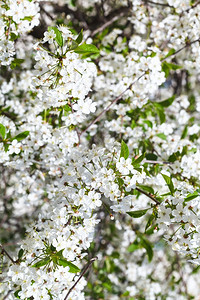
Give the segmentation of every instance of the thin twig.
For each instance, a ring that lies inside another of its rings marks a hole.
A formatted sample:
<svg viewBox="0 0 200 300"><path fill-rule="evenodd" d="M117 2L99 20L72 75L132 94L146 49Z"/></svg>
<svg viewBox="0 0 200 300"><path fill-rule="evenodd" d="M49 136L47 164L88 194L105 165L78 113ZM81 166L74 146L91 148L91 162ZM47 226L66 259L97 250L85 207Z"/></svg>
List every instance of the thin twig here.
<svg viewBox="0 0 200 300"><path fill-rule="evenodd" d="M97 257L95 257L91 259L90 260L88 263L83 269L78 279L74 284L69 290L67 294L64 299L65 300L66 300L72 291L78 283L80 280L82 278L89 268L94 261L97 260Z"/></svg>
<svg viewBox="0 0 200 300"><path fill-rule="evenodd" d="M109 110L111 106L121 99L124 94L130 89L131 89L133 85L143 77L146 73L147 72L144 72L127 87L121 94L111 101L111 102L96 118L81 132L79 137L88 130L91 126L97 122L98 122L102 115L103 115ZM189 43L188 43L184 46L173 53L167 57L164 58L160 61L164 61L168 58L175 55L180 52L186 48L199 41L200 41L200 38L199 38L195 40Z"/></svg>
<svg viewBox="0 0 200 300"><path fill-rule="evenodd" d="M86 129L83 130L80 134L80 136L87 131L89 127L90 127L98 121L99 121L99 120L103 114L104 114L109 110L111 106L121 99L122 96L130 89L131 89L134 84L146 74L146 72L145 72L141 75L128 86L121 94L111 101L111 102L97 117L88 125Z"/></svg>
<svg viewBox="0 0 200 300"><path fill-rule="evenodd" d="M169 56L166 58L164 58L160 61L163 61L167 59L169 57L174 56L183 50L189 47L193 44L197 42L200 42L200 38L197 39L189 43L186 43L186 45L179 49Z"/></svg>
<svg viewBox="0 0 200 300"><path fill-rule="evenodd" d="M9 290L7 294L6 294L2 300L6 300L9 295L12 291L13 290Z"/></svg>
<svg viewBox="0 0 200 300"><path fill-rule="evenodd" d="M101 32L106 28L122 17L124 16L126 12L121 12L119 15L115 16L110 20L105 23L100 27L95 30L91 33L91 37L94 37L97 33Z"/></svg>
<svg viewBox="0 0 200 300"><path fill-rule="evenodd" d="M79 140L78 145L81 143L79 130L77 129L79 128L75 127L75 131L76 131L78 138L78 142ZM74 113L72 102L70 100L70 102L72 113Z"/></svg>
<svg viewBox="0 0 200 300"><path fill-rule="evenodd" d="M156 164L172 164L172 162L162 161L146 160L142 161L145 163Z"/></svg>
<svg viewBox="0 0 200 300"><path fill-rule="evenodd" d="M160 203L156 198L155 199L153 195L152 197L152 194L146 192L137 187L136 186L136 190L141 193L145 195L155 202L158 206Z"/></svg>
<svg viewBox="0 0 200 300"><path fill-rule="evenodd" d="M14 265L15 263L15 262L11 256L9 254L3 247L1 244L0 247L2 250L2 254L5 253L6 255L10 260Z"/></svg>
<svg viewBox="0 0 200 300"><path fill-rule="evenodd" d="M188 12L192 9L194 8L200 4L200 1L198 1L198 2L191 6L191 7L184 11L185 12L187 13Z"/></svg>
<svg viewBox="0 0 200 300"><path fill-rule="evenodd" d="M174 8L174 7L168 4L161 3L148 0L144 0L142 1L146 3L145 4L160 5L160 6Z"/></svg>

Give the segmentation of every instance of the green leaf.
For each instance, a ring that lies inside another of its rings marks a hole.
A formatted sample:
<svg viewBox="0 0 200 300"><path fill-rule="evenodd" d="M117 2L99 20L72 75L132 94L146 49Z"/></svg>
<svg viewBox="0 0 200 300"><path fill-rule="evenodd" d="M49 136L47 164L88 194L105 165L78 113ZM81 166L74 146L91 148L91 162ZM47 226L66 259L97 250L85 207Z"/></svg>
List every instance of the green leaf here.
<svg viewBox="0 0 200 300"><path fill-rule="evenodd" d="M136 166L142 162L145 157L146 153L144 153L137 158L136 159L132 158L132 165L135 166Z"/></svg>
<svg viewBox="0 0 200 300"><path fill-rule="evenodd" d="M162 63L162 70L165 74L166 79L169 75L170 74L170 70L175 70L180 69L183 67L172 63L169 63L165 61Z"/></svg>
<svg viewBox="0 0 200 300"><path fill-rule="evenodd" d="M15 138L17 141L20 141L24 139L29 135L29 131L25 131L21 133L12 138L11 140L12 142Z"/></svg>
<svg viewBox="0 0 200 300"><path fill-rule="evenodd" d="M26 20L30 22L34 19L33 18L32 16L27 16L22 19L20 20Z"/></svg>
<svg viewBox="0 0 200 300"><path fill-rule="evenodd" d="M143 236L139 237L141 238L141 244L146 250L148 257L149 262L151 262L151 261L153 257L153 247L151 243L145 238Z"/></svg>
<svg viewBox="0 0 200 300"><path fill-rule="evenodd" d="M138 185L138 187L147 192L151 194L155 194L154 191L155 190L151 187L144 185Z"/></svg>
<svg viewBox="0 0 200 300"><path fill-rule="evenodd" d="M129 246L127 249L128 252L133 252L141 248L141 246L137 241L133 241L135 242L130 245Z"/></svg>
<svg viewBox="0 0 200 300"><path fill-rule="evenodd" d="M62 47L64 43L62 33L60 30L57 29L59 28L50 26L48 27L48 31L49 31L53 30L56 35L55 40L60 47Z"/></svg>
<svg viewBox="0 0 200 300"><path fill-rule="evenodd" d="M156 103L154 102L153 104L156 112L160 120L160 122L161 124L165 122L166 118L165 117L164 107L158 103Z"/></svg>
<svg viewBox="0 0 200 300"><path fill-rule="evenodd" d="M142 210L134 211L127 212L127 214L134 218L139 218L145 215L146 213L149 209L150 208Z"/></svg>
<svg viewBox="0 0 200 300"><path fill-rule="evenodd" d="M24 251L23 249L20 249L18 253L18 259L20 260L22 258Z"/></svg>
<svg viewBox="0 0 200 300"><path fill-rule="evenodd" d="M20 36L15 34L16 33L11 32L10 35L10 40L13 41L15 40Z"/></svg>
<svg viewBox="0 0 200 300"><path fill-rule="evenodd" d="M183 133L182 131L181 139L184 139L187 135L188 131L188 127L187 124L184 128Z"/></svg>
<svg viewBox="0 0 200 300"><path fill-rule="evenodd" d="M186 196L186 198L184 198L184 202L187 202L193 199L194 199L199 196L199 194L196 190L194 193L191 193Z"/></svg>
<svg viewBox="0 0 200 300"><path fill-rule="evenodd" d="M11 63L10 68L13 69L20 66L24 61L24 59L19 59L15 58Z"/></svg>
<svg viewBox="0 0 200 300"><path fill-rule="evenodd" d="M74 52L78 54L94 54L99 53L99 50L95 45L83 43L83 44L77 47Z"/></svg>
<svg viewBox="0 0 200 300"><path fill-rule="evenodd" d="M74 50L78 47L78 43L74 40L71 41L71 46L69 50L68 51Z"/></svg>
<svg viewBox="0 0 200 300"><path fill-rule="evenodd" d="M163 133L159 133L155 135L157 136L163 140L167 140L167 138L165 134Z"/></svg>
<svg viewBox="0 0 200 300"><path fill-rule="evenodd" d="M145 229L145 233L146 233L148 228L152 225L152 223L155 218L155 217L154 213L152 213L149 218L146 225Z"/></svg>
<svg viewBox="0 0 200 300"><path fill-rule="evenodd" d="M75 41L76 41L77 44L80 44L82 42L83 38L83 29L82 29Z"/></svg>
<svg viewBox="0 0 200 300"><path fill-rule="evenodd" d="M143 123L147 124L148 127L152 128L153 127L153 123L152 122L148 120L144 120Z"/></svg>
<svg viewBox="0 0 200 300"><path fill-rule="evenodd" d="M171 49L170 49L168 53L164 58L165 59L170 56L174 54L175 53L175 49L173 48Z"/></svg>
<svg viewBox="0 0 200 300"><path fill-rule="evenodd" d="M171 177L170 177L166 175L161 173L161 174L163 177L166 183L167 184L170 191L172 195L174 194L175 190Z"/></svg>
<svg viewBox="0 0 200 300"><path fill-rule="evenodd" d="M21 292L21 287L20 289L14 292L14 296L18 299L20 299L19 294L20 290Z"/></svg>
<svg viewBox="0 0 200 300"><path fill-rule="evenodd" d="M50 257L47 257L43 259L38 261L38 262L33 265L32 266L32 267L39 268L46 265L51 261Z"/></svg>
<svg viewBox="0 0 200 300"><path fill-rule="evenodd" d="M146 159L149 160L156 161L157 159L157 155L156 155L153 153L147 153L146 155Z"/></svg>
<svg viewBox="0 0 200 300"><path fill-rule="evenodd" d="M71 273L75 273L80 272L80 269L72 263L63 258L59 258L58 260L58 264L61 266L66 267L68 266L69 268L69 272Z"/></svg>
<svg viewBox="0 0 200 300"><path fill-rule="evenodd" d="M161 102L157 102L162 106L165 107L169 107L173 102L175 99L175 95Z"/></svg>
<svg viewBox="0 0 200 300"><path fill-rule="evenodd" d="M121 144L121 148L120 157L124 157L126 160L129 156L129 151L128 147L124 141L122 139Z"/></svg>
<svg viewBox="0 0 200 300"><path fill-rule="evenodd" d="M4 125L0 123L0 134L4 140L5 137L6 131L6 129Z"/></svg>

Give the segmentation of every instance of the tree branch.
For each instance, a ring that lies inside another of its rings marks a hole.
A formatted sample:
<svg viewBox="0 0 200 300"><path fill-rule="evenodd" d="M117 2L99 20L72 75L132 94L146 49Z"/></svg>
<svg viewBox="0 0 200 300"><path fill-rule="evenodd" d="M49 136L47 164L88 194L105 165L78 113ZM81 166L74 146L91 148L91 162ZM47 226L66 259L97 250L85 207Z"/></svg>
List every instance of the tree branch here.
<svg viewBox="0 0 200 300"><path fill-rule="evenodd" d="M11 256L9 254L3 247L1 244L0 247L2 250L2 254L4 254L5 252L6 255L14 265L15 263L15 262Z"/></svg>
<svg viewBox="0 0 200 300"><path fill-rule="evenodd" d="M158 205L160 205L160 203L156 198L155 199L153 195L152 197L152 194L146 192L137 187L136 186L136 190L142 194L146 195L148 197L152 200Z"/></svg>
<svg viewBox="0 0 200 300"><path fill-rule="evenodd" d="M69 290L67 294L64 299L65 300L66 300L72 291L78 283L80 280L82 278L89 268L94 261L97 260L97 257L95 257L91 259L90 260L87 265L86 264L82 271L78 279L74 284Z"/></svg>
<svg viewBox="0 0 200 300"><path fill-rule="evenodd" d="M146 72L145 72L141 75L128 86L119 96L112 100L110 104L96 117L97 118L93 120L87 127L87 128L80 133L80 136L88 130L89 128L90 127L98 121L101 117L103 115L109 110L111 106L121 99L124 94L130 89L131 89L134 84L146 74Z"/></svg>
<svg viewBox="0 0 200 300"><path fill-rule="evenodd" d="M166 7L174 8L174 7L168 4L161 3L148 0L144 0L142 1L146 3L144 4L149 4L161 6Z"/></svg>

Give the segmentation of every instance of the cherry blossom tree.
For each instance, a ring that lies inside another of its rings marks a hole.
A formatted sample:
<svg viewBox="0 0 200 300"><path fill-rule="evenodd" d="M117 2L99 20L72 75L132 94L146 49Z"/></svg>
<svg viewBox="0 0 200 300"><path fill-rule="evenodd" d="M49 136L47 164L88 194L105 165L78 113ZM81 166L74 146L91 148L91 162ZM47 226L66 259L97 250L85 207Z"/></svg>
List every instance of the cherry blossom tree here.
<svg viewBox="0 0 200 300"><path fill-rule="evenodd" d="M1 266L0 299L55 300L97 300L102 299L147 300L200 299L200 159L200 124L199 119L200 105L199 72L200 54L200 0L53 0L49 1L23 0L0 0L0 170L1 174L0 187L0 250Z"/></svg>

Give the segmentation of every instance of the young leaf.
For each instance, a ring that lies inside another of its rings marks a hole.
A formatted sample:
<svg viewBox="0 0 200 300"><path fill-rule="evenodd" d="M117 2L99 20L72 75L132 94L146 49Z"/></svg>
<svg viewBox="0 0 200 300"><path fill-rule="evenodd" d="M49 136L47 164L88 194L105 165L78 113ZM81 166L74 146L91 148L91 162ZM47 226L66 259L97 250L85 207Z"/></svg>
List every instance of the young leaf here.
<svg viewBox="0 0 200 300"><path fill-rule="evenodd" d="M150 226L151 226L153 221L155 217L153 213L152 213L149 218L146 225L145 230L145 234L147 230Z"/></svg>
<svg viewBox="0 0 200 300"><path fill-rule="evenodd" d="M124 141L122 140L121 144L121 148L120 157L124 157L126 160L129 156L129 151L128 147Z"/></svg>
<svg viewBox="0 0 200 300"><path fill-rule="evenodd" d="M17 139L15 140L20 141L24 139L29 135L29 131L25 131L17 135L10 140L12 140Z"/></svg>
<svg viewBox="0 0 200 300"><path fill-rule="evenodd" d="M135 252L133 251L137 250L141 248L141 245L136 241L138 240L135 241L130 245L129 246L127 250L129 251L127 252Z"/></svg>
<svg viewBox="0 0 200 300"><path fill-rule="evenodd" d="M32 266L32 267L39 268L46 265L50 262L50 257L47 257L43 259L38 261L38 262L33 265Z"/></svg>
<svg viewBox="0 0 200 300"><path fill-rule="evenodd" d="M19 59L15 58L11 63L10 68L13 69L20 66L24 61L24 59Z"/></svg>
<svg viewBox="0 0 200 300"><path fill-rule="evenodd" d="M171 49L170 49L168 53L164 58L165 59L170 56L174 54L175 53L175 49L173 48Z"/></svg>
<svg viewBox="0 0 200 300"><path fill-rule="evenodd" d="M142 155L135 159L133 157L132 161L132 165L135 166L141 163L145 157L146 153L143 153Z"/></svg>
<svg viewBox="0 0 200 300"><path fill-rule="evenodd" d="M99 50L95 45L83 43L83 44L77 47L74 52L78 54L92 54L99 53Z"/></svg>
<svg viewBox="0 0 200 300"><path fill-rule="evenodd" d="M188 127L187 124L184 128L183 133L182 131L181 139L184 139L187 135L188 131Z"/></svg>
<svg viewBox="0 0 200 300"><path fill-rule="evenodd" d="M155 135L159 137L159 138L163 140L167 140L167 138L165 134L163 133L159 133Z"/></svg>
<svg viewBox="0 0 200 300"><path fill-rule="evenodd" d="M5 137L6 131L6 129L4 125L0 123L0 134L4 140Z"/></svg>
<svg viewBox="0 0 200 300"><path fill-rule="evenodd" d="M168 176L164 174L161 174L163 177L166 183L167 184L170 191L172 195L174 194L175 190L171 177Z"/></svg>
<svg viewBox="0 0 200 300"><path fill-rule="evenodd" d="M127 212L127 214L134 218L139 218L146 214L146 213L149 209L150 208L142 210L134 211Z"/></svg>
<svg viewBox="0 0 200 300"><path fill-rule="evenodd" d="M24 251L23 249L20 249L18 253L18 259L20 260L22 258Z"/></svg>
<svg viewBox="0 0 200 300"><path fill-rule="evenodd" d="M72 263L63 258L59 258L58 260L58 264L61 266L66 267L68 266L69 268L69 272L71 273L75 273L80 272L80 269Z"/></svg>
<svg viewBox="0 0 200 300"><path fill-rule="evenodd" d="M81 30L81 31L75 41L76 41L77 44L80 44L82 42L83 38L83 30Z"/></svg>
<svg viewBox="0 0 200 300"><path fill-rule="evenodd" d="M187 202L192 200L193 199L194 199L199 196L199 193L196 191L193 193L188 194L186 198L184 198L184 202Z"/></svg>
<svg viewBox="0 0 200 300"><path fill-rule="evenodd" d="M173 102L175 99L175 95L161 102L157 102L162 106L165 107L169 107Z"/></svg>
<svg viewBox="0 0 200 300"><path fill-rule="evenodd" d="M151 262L151 261L153 257L153 247L151 243L146 239L142 236L140 237L141 239L141 244L146 250L148 257L149 262Z"/></svg>
<svg viewBox="0 0 200 300"><path fill-rule="evenodd" d="M155 194L154 191L155 190L151 187L143 185L138 185L138 187L147 192L151 194Z"/></svg>
<svg viewBox="0 0 200 300"><path fill-rule="evenodd" d="M57 29L59 28L50 26L48 27L48 31L49 31L53 30L56 35L55 40L60 47L62 47L64 43L63 40L62 32Z"/></svg>

